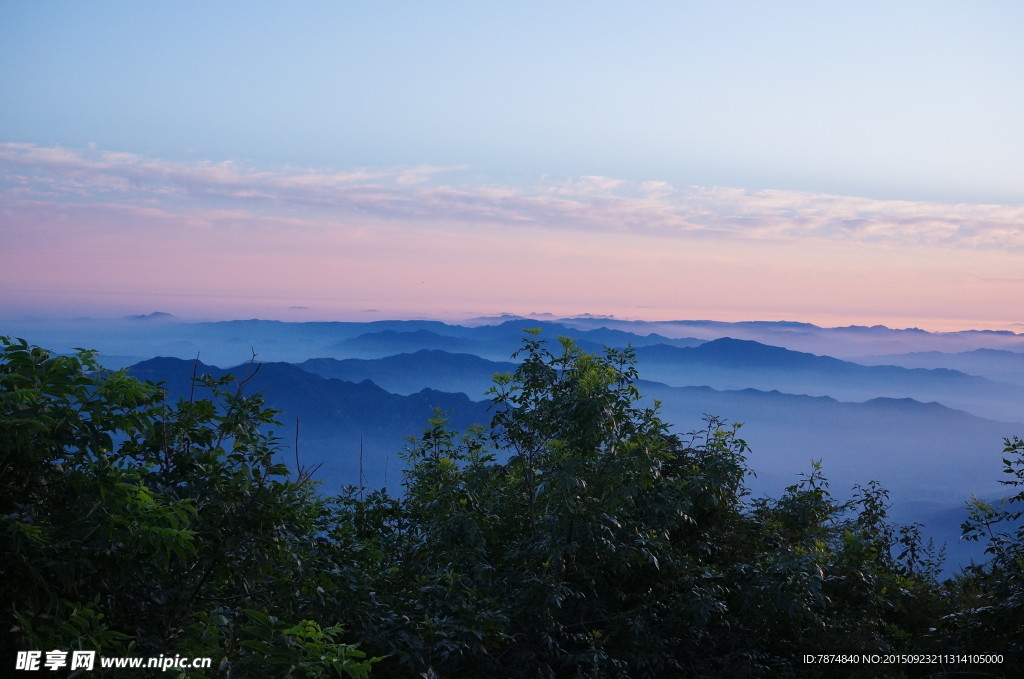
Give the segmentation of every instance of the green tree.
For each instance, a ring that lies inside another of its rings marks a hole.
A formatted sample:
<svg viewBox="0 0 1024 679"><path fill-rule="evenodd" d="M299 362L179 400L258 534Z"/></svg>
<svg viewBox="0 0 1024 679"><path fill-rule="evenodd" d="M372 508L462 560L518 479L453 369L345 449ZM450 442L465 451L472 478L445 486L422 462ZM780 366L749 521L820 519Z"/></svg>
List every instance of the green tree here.
<svg viewBox="0 0 1024 679"><path fill-rule="evenodd" d="M20 340L3 339L0 360L0 593L1 651L6 663L18 649L84 649L108 656L209 656L234 676L264 675L268 667L281 676L326 676L331 669L353 676L366 676L371 663L357 648L336 641L340 630L305 618L309 602L319 594L306 585L305 576L325 510L309 479L290 480L288 470L272 460L278 443L267 430L274 417L259 395L245 396L240 386L229 390L230 381L197 380L197 389L210 389L210 399L191 398L169 406L159 386L141 383L122 372L103 372L93 351L60 357Z"/></svg>
<svg viewBox="0 0 1024 679"><path fill-rule="evenodd" d="M492 426L457 435L440 413L408 448L404 495L398 498L351 489L335 508L336 525L324 547L345 579L336 607L343 622L373 653L389 655L376 669L380 676L440 676L551 677L771 676L805 673L801 653L890 652L929 645L928 628L943 614L935 580L940 559L912 527L901 528L888 521L886 492L875 484L860 489L850 503L833 500L819 466L777 500L750 501L745 484L747 446L734 427L710 417L700 430L678 437L637 392L634 355L629 349L590 355L565 338L555 353L534 333L527 334L515 373L495 377Z"/></svg>
<svg viewBox="0 0 1024 679"><path fill-rule="evenodd" d="M955 584L953 592L957 599L957 611L944 620L944 631L955 640L959 647L974 653L1003 653L1009 672L1024 672L1024 520L1024 439L1015 436L1005 440L1002 455L1003 473L1009 477L1000 480L1013 494L997 502L987 502L973 497L968 504L968 517L963 526L963 539L986 543L987 562L969 565Z"/></svg>

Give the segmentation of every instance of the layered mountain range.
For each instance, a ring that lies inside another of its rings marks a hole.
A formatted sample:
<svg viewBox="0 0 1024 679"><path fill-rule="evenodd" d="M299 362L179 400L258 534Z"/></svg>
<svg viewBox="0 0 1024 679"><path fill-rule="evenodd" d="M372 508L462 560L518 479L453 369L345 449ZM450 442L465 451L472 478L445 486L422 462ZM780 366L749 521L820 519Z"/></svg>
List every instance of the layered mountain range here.
<svg viewBox="0 0 1024 679"><path fill-rule="evenodd" d="M270 407L280 410L283 462L315 467L327 493L347 484L400 489L404 438L420 434L435 411L445 412L456 430L491 421L487 392L494 374L514 371L525 328L538 328L556 352L560 335L572 337L586 351L630 348L635 352L642 393L649 402L660 401L662 417L681 433L701 427L705 415L743 423L742 434L751 446L749 484L754 494L776 494L810 470L811 460L820 460L837 497L848 497L853 486L878 480L891 491L896 517L927 524L932 535L949 543L953 564L975 556L958 540L960 515L956 512L972 494L995 499L1003 492L997 481L1003 437L1024 433L1024 336L1005 332L975 331L943 333L873 327L823 328L804 323L630 322L598 318L546 320L501 317L457 325L433 321L384 321L369 323L288 323L258 320L187 324L162 315L145 315L118 322L6 322L1 334L23 336L38 344L65 351L79 345L98 348L104 364L165 385L171 398L188 397L193 372L248 377L259 366L247 388L263 392Z"/></svg>

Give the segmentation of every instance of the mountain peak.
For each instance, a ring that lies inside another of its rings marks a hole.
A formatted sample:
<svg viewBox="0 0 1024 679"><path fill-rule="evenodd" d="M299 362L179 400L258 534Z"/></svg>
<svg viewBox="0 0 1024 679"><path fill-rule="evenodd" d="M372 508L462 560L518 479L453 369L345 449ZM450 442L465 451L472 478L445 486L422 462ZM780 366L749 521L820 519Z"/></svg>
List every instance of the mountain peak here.
<svg viewBox="0 0 1024 679"><path fill-rule="evenodd" d="M123 318L126 320L138 321L171 320L177 320L177 317L170 313L158 311L155 311L148 314L144 314L130 315Z"/></svg>

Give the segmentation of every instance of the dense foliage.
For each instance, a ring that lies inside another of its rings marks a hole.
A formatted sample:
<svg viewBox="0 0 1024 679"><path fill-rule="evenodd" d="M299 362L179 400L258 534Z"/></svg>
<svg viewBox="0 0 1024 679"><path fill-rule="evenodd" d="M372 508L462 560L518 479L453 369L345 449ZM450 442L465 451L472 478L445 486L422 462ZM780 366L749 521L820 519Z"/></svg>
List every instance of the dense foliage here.
<svg viewBox="0 0 1024 679"><path fill-rule="evenodd" d="M0 371L0 555L0 651L5 673L14 667L15 650L95 650L106 656L184 656L213 658L213 667L232 676L367 676L371 663L360 650L340 642L342 630L330 623L323 627L303 614L320 595L305 555L312 552L323 506L309 480L290 481L288 469L272 460L278 442L263 429L274 420L259 397L228 389L228 381L197 380L197 390L211 390L211 399L192 398L170 406L155 385L141 383L120 372L102 373L93 352L82 351L76 356L57 356L21 341L4 340Z"/></svg>
<svg viewBox="0 0 1024 679"><path fill-rule="evenodd" d="M302 470L294 481L275 455L284 450L268 431L275 414L231 380L197 379L196 395L175 404L165 403L159 387L99 369L91 352L59 357L20 341L5 341L0 372L0 572L0 662L10 663L17 649L85 648L107 655L181 655L215 657L213 673L234 676L514 677L884 675L880 665L807 665L803 654L1000 653L1005 662L979 669L987 676L1013 676L1024 669L1024 529L1019 528L1024 489L1001 504L971 503L964 536L987 541L991 560L940 583L940 554L921 537L920 526L897 526L887 518L888 493L873 482L856 489L850 502L836 501L818 464L778 499L751 499L745 487L747 446L735 427L712 417L687 437L674 435L655 409L642 405L630 350L587 354L565 339L557 352L529 333L514 374L496 376L491 426L454 433L440 412L408 447L403 494L355 488L325 500ZM1003 454L1013 491L1024 485L1024 440L1012 439ZM969 667L901 664L889 668L888 676L947 676Z"/></svg>

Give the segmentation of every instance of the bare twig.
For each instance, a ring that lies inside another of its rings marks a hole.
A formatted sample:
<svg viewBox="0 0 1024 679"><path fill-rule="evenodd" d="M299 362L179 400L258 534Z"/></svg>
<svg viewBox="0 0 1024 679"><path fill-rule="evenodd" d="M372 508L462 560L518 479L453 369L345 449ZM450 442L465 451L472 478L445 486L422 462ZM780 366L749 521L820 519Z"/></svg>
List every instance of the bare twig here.
<svg viewBox="0 0 1024 679"><path fill-rule="evenodd" d="M197 379L199 360L200 353L198 351L193 363L193 372L191 380L191 385L189 401L190 405L194 403L195 390Z"/></svg>
<svg viewBox="0 0 1024 679"><path fill-rule="evenodd" d="M297 476L300 482L302 479L302 468L300 463L299 446L299 437L300 419L298 415L296 415L295 422L295 437L294 450Z"/></svg>
<svg viewBox="0 0 1024 679"><path fill-rule="evenodd" d="M237 393L241 394L244 387L255 378L263 363L256 363L256 357L257 355L253 347L251 347L251 357L249 363L251 370L250 374L238 383Z"/></svg>

